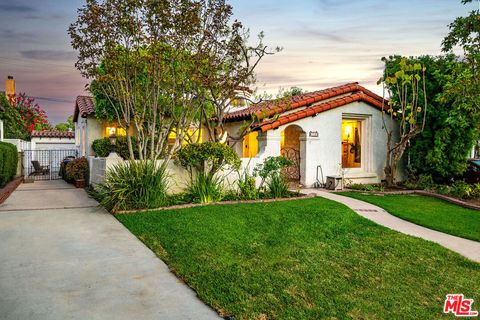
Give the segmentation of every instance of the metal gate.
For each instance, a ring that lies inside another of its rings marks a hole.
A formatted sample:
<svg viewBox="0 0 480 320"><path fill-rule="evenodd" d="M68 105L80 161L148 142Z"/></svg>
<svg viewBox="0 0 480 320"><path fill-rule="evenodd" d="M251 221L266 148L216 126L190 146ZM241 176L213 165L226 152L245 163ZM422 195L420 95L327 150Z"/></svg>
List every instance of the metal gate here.
<svg viewBox="0 0 480 320"><path fill-rule="evenodd" d="M23 172L25 177L36 180L50 180L61 179L60 172L61 163L65 158L70 157L77 158L77 149L53 149L51 150L23 150Z"/></svg>
<svg viewBox="0 0 480 320"><path fill-rule="evenodd" d="M282 173L286 180L291 181L296 181L294 182L300 181L300 151L292 148L283 148L281 151L281 155L292 162L292 165L287 167L282 170Z"/></svg>

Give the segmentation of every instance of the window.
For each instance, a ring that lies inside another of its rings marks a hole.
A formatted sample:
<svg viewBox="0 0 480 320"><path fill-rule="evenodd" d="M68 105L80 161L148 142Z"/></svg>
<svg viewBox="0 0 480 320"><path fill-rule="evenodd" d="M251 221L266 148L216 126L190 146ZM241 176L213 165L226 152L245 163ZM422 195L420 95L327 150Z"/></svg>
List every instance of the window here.
<svg viewBox="0 0 480 320"><path fill-rule="evenodd" d="M342 168L360 168L362 163L361 164L362 155L361 157L362 141L361 137L362 131L362 121L353 119L343 119L342 122Z"/></svg>
<svg viewBox="0 0 480 320"><path fill-rule="evenodd" d="M105 137L118 136L126 136L126 132L125 129L113 126L109 126L105 127Z"/></svg>

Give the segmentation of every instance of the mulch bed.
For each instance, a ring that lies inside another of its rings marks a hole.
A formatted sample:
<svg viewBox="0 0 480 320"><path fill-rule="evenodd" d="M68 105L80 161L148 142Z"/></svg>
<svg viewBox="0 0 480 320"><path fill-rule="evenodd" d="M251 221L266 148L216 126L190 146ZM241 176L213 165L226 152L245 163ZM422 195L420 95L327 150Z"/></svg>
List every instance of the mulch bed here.
<svg viewBox="0 0 480 320"><path fill-rule="evenodd" d="M186 204L163 207L152 209L142 209L136 210L118 211L113 213L114 215L121 214L129 214L145 212L154 211L159 211L179 209L199 207L211 205L225 205L247 203L265 203L279 201L289 201L315 197L315 194L310 194L306 195L302 195L294 197L284 198L269 199L247 200L224 201L218 202L206 203L208 204L194 203Z"/></svg>
<svg viewBox="0 0 480 320"><path fill-rule="evenodd" d="M16 178L10 182L4 187L0 189L0 204L2 204L10 195L22 182L22 177L17 177L19 178Z"/></svg>

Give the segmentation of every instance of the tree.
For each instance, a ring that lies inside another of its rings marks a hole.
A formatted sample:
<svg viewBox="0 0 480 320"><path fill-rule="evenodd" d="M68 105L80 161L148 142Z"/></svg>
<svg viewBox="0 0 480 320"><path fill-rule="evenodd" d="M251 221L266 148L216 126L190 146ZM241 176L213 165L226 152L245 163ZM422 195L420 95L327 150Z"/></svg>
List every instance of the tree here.
<svg viewBox="0 0 480 320"><path fill-rule="evenodd" d="M410 174L415 176L422 175L431 175L436 182L444 182L455 176L461 175L466 168L465 159L472 148L477 134L477 126L479 115L472 112L466 112L462 105L458 103L456 97L447 93L447 89L451 86L453 78L465 68L465 63L458 57L452 54L442 56L422 56L409 58L410 63L419 63L425 66L428 71L426 75L426 92L429 102L429 107L426 113L426 121L424 130L411 140L407 152L408 156L407 165ZM393 56L385 60L386 73L393 74L400 70L399 63L403 57ZM419 106L423 108L423 91L419 91ZM396 91L393 97L398 97ZM397 89L392 87L393 92Z"/></svg>
<svg viewBox="0 0 480 320"><path fill-rule="evenodd" d="M16 97L12 97L12 101L11 104L13 104L19 113L22 120L24 127L30 135L34 130L40 131L47 130L51 128L51 126L48 121L48 117L43 109L35 102L34 98L28 97L25 93L21 93Z"/></svg>
<svg viewBox="0 0 480 320"><path fill-rule="evenodd" d="M401 58L398 71L391 73L386 68L383 76L378 82L384 84L384 91L387 90L391 99L388 103L388 111L382 110L384 124L383 126L387 136L386 165L384 169L387 187L391 187L396 185L396 176L399 163L410 141L416 136L423 131L426 121L427 104L425 68L422 64L409 62L406 58ZM391 127L384 121L387 117L394 121L396 125ZM423 98L423 108L419 102L420 92L422 92ZM395 134L396 128L398 131L398 140ZM386 62L386 58L381 59Z"/></svg>
<svg viewBox="0 0 480 320"><path fill-rule="evenodd" d="M20 139L25 140L29 138L29 133L24 125L22 118L19 112L16 108L11 105L7 98L4 94L0 94L0 104L5 108L4 112L0 112L0 118L4 123L4 138L11 139Z"/></svg>
<svg viewBox="0 0 480 320"><path fill-rule="evenodd" d="M56 130L64 132L69 131L74 131L75 128L73 122L73 116L69 116L66 123L58 123L55 127Z"/></svg>
<svg viewBox="0 0 480 320"><path fill-rule="evenodd" d="M478 9L470 12L469 16L456 18L449 26L450 32L443 40L441 49L445 52L451 52L455 47L459 47L463 50L464 58L464 67L458 69L455 74L451 76L449 83L446 87L444 98L454 97L454 102L458 105L460 110L467 115L475 115L469 120L477 124L477 140L480 139L480 75L480 10ZM473 0L462 0L463 4L471 3Z"/></svg>

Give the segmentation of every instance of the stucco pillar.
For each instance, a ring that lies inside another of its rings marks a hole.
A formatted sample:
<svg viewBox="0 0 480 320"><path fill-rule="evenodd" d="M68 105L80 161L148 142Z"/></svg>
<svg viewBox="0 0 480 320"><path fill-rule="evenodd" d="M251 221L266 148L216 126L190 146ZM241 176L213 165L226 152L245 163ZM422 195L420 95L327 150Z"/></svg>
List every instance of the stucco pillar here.
<svg viewBox="0 0 480 320"><path fill-rule="evenodd" d="M302 133L300 137L300 162L301 184L306 187L312 187L316 180L316 172L318 163L318 156L320 152L320 137L309 137L307 133Z"/></svg>
<svg viewBox="0 0 480 320"><path fill-rule="evenodd" d="M259 131L258 140L258 158L264 159L271 156L280 156L281 142L281 130L270 130L262 134Z"/></svg>

